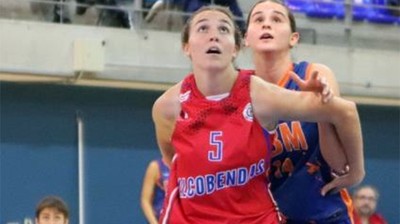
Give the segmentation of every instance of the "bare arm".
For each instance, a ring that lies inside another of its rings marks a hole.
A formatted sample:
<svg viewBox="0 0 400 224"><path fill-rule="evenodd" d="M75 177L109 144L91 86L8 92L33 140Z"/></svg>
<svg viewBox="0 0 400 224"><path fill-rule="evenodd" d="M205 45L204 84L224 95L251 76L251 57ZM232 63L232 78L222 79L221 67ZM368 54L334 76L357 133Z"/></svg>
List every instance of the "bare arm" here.
<svg viewBox="0 0 400 224"><path fill-rule="evenodd" d="M350 166L352 170L346 178L342 178L340 183L336 183L335 186L330 185L321 192L324 194L333 187L341 187L359 183L364 176L364 165L362 160L354 158L363 158L363 148L361 130L357 109L354 103L337 97L332 98L329 103L322 103L319 95L313 93L293 91L287 90L263 81L257 77L252 77L251 88L251 93L254 113L257 118L264 127L271 130L276 123L281 119L292 120L297 120L313 122L327 122L333 125L337 132L340 141L346 150L351 150L353 158L348 158Z"/></svg>
<svg viewBox="0 0 400 224"><path fill-rule="evenodd" d="M180 110L179 95L180 87L180 83L167 90L162 96L157 99L153 106L152 115L155 127L157 142L164 160L169 167L176 150L172 147L171 140L172 135L174 130L176 118L178 117Z"/></svg>
<svg viewBox="0 0 400 224"><path fill-rule="evenodd" d="M319 130L319 138L322 155L331 167L334 170L339 173L343 173L346 169L346 165L348 164L348 158L350 153L351 155L353 148L345 151L333 125L325 122L318 122ZM338 84L334 75L332 71L327 67L323 65L319 64L313 65L313 70L319 71L319 74L325 78L329 84L329 85L335 96L340 96L340 92ZM364 158L354 158L360 160Z"/></svg>
<svg viewBox="0 0 400 224"><path fill-rule="evenodd" d="M344 148L333 125L325 122L318 122L319 139L321 148L321 152L324 158L336 174L340 174L340 177L336 178L322 189L322 193L326 193L327 189L347 187L357 184L358 179L363 177L365 173L357 171L364 170L364 167L354 167L354 165L360 166L364 164L363 154L358 152L353 148ZM339 96L339 88L333 72L326 66L319 64L313 64L311 73L313 74L317 72L322 80L323 79L322 83L327 82L326 87L332 91L335 95ZM306 83L312 83L312 79L311 79ZM347 167L348 163L353 165Z"/></svg>
<svg viewBox="0 0 400 224"><path fill-rule="evenodd" d="M152 161L148 166L145 174L142 187L141 198L141 206L144 214L147 220L150 224L156 224L158 223L152 203L154 195L154 192L157 180L160 174L159 173L158 165L156 161Z"/></svg>

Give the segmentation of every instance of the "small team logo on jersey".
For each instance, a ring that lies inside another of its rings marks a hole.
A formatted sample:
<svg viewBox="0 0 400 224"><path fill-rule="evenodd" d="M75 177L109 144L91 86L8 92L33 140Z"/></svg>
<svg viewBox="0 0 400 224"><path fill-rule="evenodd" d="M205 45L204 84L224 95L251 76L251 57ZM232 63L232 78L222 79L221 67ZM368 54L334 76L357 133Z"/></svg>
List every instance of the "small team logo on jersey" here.
<svg viewBox="0 0 400 224"><path fill-rule="evenodd" d="M182 110L180 114L180 117L185 120L189 118L189 117L188 113Z"/></svg>
<svg viewBox="0 0 400 224"><path fill-rule="evenodd" d="M253 120L253 112L251 103L248 103L245 107L243 111L243 115L246 120L252 122Z"/></svg>
<svg viewBox="0 0 400 224"><path fill-rule="evenodd" d="M179 95L179 100L181 103L187 101L189 98L191 91L190 90L186 92Z"/></svg>

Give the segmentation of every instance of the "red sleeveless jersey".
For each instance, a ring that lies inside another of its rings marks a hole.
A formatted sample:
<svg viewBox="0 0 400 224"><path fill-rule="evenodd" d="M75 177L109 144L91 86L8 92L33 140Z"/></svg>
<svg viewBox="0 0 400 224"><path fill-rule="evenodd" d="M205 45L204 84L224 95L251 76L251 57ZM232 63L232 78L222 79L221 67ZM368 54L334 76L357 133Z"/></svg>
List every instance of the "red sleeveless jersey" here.
<svg viewBox="0 0 400 224"><path fill-rule="evenodd" d="M203 224L212 223L252 223L259 224L278 223L279 219L276 207L271 198L265 175L270 159L270 150L265 150L266 147L271 148L272 134L270 139L266 139L263 134L263 129L253 115L250 94L250 75L240 71L238 77L231 91L227 97L218 101L207 100L196 87L194 76L190 75L183 80L180 97L182 111L176 123L172 139L172 143L176 152L171 168L168 190L160 223L199 223Z"/></svg>

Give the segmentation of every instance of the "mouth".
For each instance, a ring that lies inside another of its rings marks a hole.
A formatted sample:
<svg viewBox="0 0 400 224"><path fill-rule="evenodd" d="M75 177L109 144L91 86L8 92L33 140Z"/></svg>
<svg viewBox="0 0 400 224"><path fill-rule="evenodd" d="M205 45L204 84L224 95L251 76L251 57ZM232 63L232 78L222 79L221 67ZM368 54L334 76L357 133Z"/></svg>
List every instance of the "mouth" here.
<svg viewBox="0 0 400 224"><path fill-rule="evenodd" d="M220 49L217 47L210 47L206 52L206 54L221 54L222 53Z"/></svg>
<svg viewBox="0 0 400 224"><path fill-rule="evenodd" d="M274 37L269 33L263 33L265 34L261 35L260 39L263 40L274 39Z"/></svg>

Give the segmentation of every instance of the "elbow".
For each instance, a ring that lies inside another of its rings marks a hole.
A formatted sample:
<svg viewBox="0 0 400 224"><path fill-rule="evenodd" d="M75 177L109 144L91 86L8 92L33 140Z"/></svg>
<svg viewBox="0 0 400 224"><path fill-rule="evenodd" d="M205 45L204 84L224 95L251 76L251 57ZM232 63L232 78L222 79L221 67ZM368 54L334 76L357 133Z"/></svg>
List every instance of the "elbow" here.
<svg viewBox="0 0 400 224"><path fill-rule="evenodd" d="M357 173L357 177L354 179L356 180L354 185L359 185L364 179L365 175L365 171L364 167L359 171Z"/></svg>
<svg viewBox="0 0 400 224"><path fill-rule="evenodd" d="M365 170L364 165L359 165L361 166L351 167L350 168L350 175L353 177L350 179L353 179L352 185L355 186L360 184L364 179L366 173Z"/></svg>
<svg viewBox="0 0 400 224"><path fill-rule="evenodd" d="M355 102L351 101L348 101L348 114L350 114L352 116L356 116L358 117L357 107Z"/></svg>
<svg viewBox="0 0 400 224"><path fill-rule="evenodd" d="M364 168L363 166L361 173L360 179L359 182L361 183L364 179L366 173Z"/></svg>
<svg viewBox="0 0 400 224"><path fill-rule="evenodd" d="M351 101L347 101L347 106L344 108L346 108L343 112L343 118L342 122L346 122L349 124L359 124L359 118L356 103Z"/></svg>
<svg viewBox="0 0 400 224"><path fill-rule="evenodd" d="M141 206L142 210L143 210L147 209L145 208L149 206L146 206L149 204L148 200L144 198L141 198Z"/></svg>

